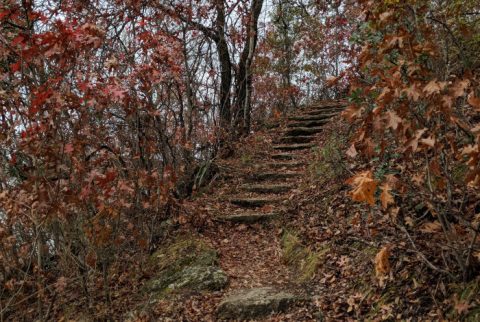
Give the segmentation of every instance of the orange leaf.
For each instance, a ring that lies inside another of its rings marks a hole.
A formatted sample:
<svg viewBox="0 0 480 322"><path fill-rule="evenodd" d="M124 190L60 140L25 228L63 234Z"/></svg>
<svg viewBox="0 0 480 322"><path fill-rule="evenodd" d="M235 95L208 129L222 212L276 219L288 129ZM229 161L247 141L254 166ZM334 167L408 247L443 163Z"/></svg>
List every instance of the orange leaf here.
<svg viewBox="0 0 480 322"><path fill-rule="evenodd" d="M468 80L460 80L462 81L457 81L452 87L452 93L454 97L455 99L464 95L466 90L469 86L470 85L470 81Z"/></svg>
<svg viewBox="0 0 480 322"><path fill-rule="evenodd" d="M327 76L326 83L328 87L334 86L337 83L340 78L341 80L341 76L336 77L334 76L329 76L328 78Z"/></svg>
<svg viewBox="0 0 480 322"><path fill-rule="evenodd" d="M408 98L416 102L417 101L419 100L421 93L417 87L416 84L413 84L413 85L405 89L404 90L404 91L407 95Z"/></svg>
<svg viewBox="0 0 480 322"><path fill-rule="evenodd" d="M395 111L390 111L390 110L386 112L386 113L388 117L388 121L387 128L391 128L394 130L396 130L397 129L399 124L402 122L402 118L401 118L397 115Z"/></svg>
<svg viewBox="0 0 480 322"><path fill-rule="evenodd" d="M434 138L430 136L430 137L423 139L420 140L421 143L428 146L433 147L435 146L435 142L436 142L435 138Z"/></svg>
<svg viewBox="0 0 480 322"><path fill-rule="evenodd" d="M423 227L419 230L425 233L436 233L441 231L442 229L441 225L439 221L435 221L433 222L429 222L423 225Z"/></svg>
<svg viewBox="0 0 480 322"><path fill-rule="evenodd" d="M430 96L430 95L434 94L438 94L444 88L446 84L443 82L439 82L435 80L432 80L424 87L423 92Z"/></svg>
<svg viewBox="0 0 480 322"><path fill-rule="evenodd" d="M341 115L349 121L351 121L356 118L360 116L361 116L361 108L358 106L354 105L350 105L343 111Z"/></svg>
<svg viewBox="0 0 480 322"><path fill-rule="evenodd" d="M385 99L387 99L391 97L392 95L391 90L387 87L385 87L382 91L382 92L378 97L377 99L379 102Z"/></svg>
<svg viewBox="0 0 480 322"><path fill-rule="evenodd" d="M386 209L388 208L388 205L393 204L394 204L394 200L392 195L391 192L392 188L388 183L384 183L380 188L382 191L381 195L380 196L380 200L383 208Z"/></svg>
<svg viewBox="0 0 480 322"><path fill-rule="evenodd" d="M418 130L416 132L415 136L410 139L407 143L406 145L406 149L411 148L412 152L416 152L417 148L418 148L418 144L421 137L427 130L425 127L424 129Z"/></svg>
<svg viewBox="0 0 480 322"><path fill-rule="evenodd" d="M358 201L364 201L371 205L375 204L374 194L377 186L377 181L373 179L372 172L370 171L364 171L347 180L347 183L354 187L353 191L351 192L353 200Z"/></svg>
<svg viewBox="0 0 480 322"><path fill-rule="evenodd" d="M455 305L455 309L459 315L460 314L468 313L469 310L471 306L469 303L462 301L458 301Z"/></svg>
<svg viewBox="0 0 480 322"><path fill-rule="evenodd" d="M379 15L380 21L384 21L388 18L393 15L394 12L392 11L387 11Z"/></svg>
<svg viewBox="0 0 480 322"><path fill-rule="evenodd" d="M472 106L477 110L480 110L480 98L474 96L474 94L470 94L468 98L468 103Z"/></svg>
<svg viewBox="0 0 480 322"><path fill-rule="evenodd" d="M390 252L390 245L387 245L382 248L377 254L375 258L375 266L376 276L378 277L389 273L391 269L390 260L389 262Z"/></svg>

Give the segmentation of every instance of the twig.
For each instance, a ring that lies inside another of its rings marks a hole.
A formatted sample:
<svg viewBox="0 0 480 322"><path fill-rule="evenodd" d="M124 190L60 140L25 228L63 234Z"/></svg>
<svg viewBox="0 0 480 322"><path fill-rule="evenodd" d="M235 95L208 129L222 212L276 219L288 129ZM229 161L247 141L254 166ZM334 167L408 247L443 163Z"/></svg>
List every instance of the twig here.
<svg viewBox="0 0 480 322"><path fill-rule="evenodd" d="M414 250L421 259L425 262L427 266L433 270L452 276L452 274L451 273L436 266L428 260L424 254L418 250L417 246L404 226L397 225L406 235L410 242Z"/></svg>
<svg viewBox="0 0 480 322"><path fill-rule="evenodd" d="M426 18L428 19L439 24L449 33L452 38L453 41L460 51L458 55L462 57L463 59L461 60L464 60L465 57L461 54L464 50L464 46L458 40L456 36L447 24L436 18L432 16L430 16Z"/></svg>
<svg viewBox="0 0 480 322"><path fill-rule="evenodd" d="M379 247L378 246L376 243L372 242L370 242L366 240L359 238L351 236L348 236L347 239L350 240L357 241L365 244L369 246L375 247Z"/></svg>
<svg viewBox="0 0 480 322"><path fill-rule="evenodd" d="M474 231L474 234L471 242L469 246L467 255L465 263L465 268L468 269L470 262L471 255L473 250L473 247L477 238L478 234L478 229Z"/></svg>

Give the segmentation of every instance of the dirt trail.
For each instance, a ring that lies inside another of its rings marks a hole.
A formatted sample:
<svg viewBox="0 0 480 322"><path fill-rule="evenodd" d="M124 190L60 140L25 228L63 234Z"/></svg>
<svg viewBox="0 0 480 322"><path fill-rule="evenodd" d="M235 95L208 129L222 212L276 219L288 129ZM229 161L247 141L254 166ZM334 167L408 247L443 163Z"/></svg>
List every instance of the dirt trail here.
<svg viewBox="0 0 480 322"><path fill-rule="evenodd" d="M322 102L286 119L283 125L270 130L268 138L256 136L256 140L263 140L268 143L258 145L257 150L239 160L230 160L220 165L226 177L210 196L204 197L201 201L209 217L214 219L215 224L202 233L220 254L220 265L229 277L229 286L214 298L216 314L222 319L231 320L253 319L277 321L277 320L316 319L308 309L310 299L305 301L306 293L294 271L282 260L281 235L282 227L281 223L292 207L289 199L293 191L299 187L299 183L305 174L306 157L314 146L315 136L330 119L341 111L344 106L341 102ZM268 292L263 292L268 286Z"/></svg>

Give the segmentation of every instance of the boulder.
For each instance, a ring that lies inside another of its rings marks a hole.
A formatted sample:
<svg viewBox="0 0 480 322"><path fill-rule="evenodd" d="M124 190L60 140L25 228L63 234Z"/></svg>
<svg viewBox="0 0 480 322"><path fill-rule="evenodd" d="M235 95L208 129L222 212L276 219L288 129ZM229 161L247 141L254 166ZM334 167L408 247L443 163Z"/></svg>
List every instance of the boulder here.
<svg viewBox="0 0 480 322"><path fill-rule="evenodd" d="M231 203L240 207L249 208L256 208L261 207L273 202L278 201L274 199L264 198L259 198L241 197L237 197L235 198L231 198L230 201Z"/></svg>
<svg viewBox="0 0 480 322"><path fill-rule="evenodd" d="M227 319L243 320L252 319L279 312L284 312L297 302L302 300L302 298L292 293L280 290L270 287L263 287L261 288L257 288L242 290L230 295L221 302L217 310L217 314L220 319Z"/></svg>
<svg viewBox="0 0 480 322"><path fill-rule="evenodd" d="M146 285L146 290L160 296L162 296L174 290L186 289L200 291L205 290L209 290L213 291L222 289L228 283L228 277L218 266L218 257L217 252L202 241L194 238L179 238L168 246L163 247L154 253L150 259L150 263L158 271L155 275Z"/></svg>
<svg viewBox="0 0 480 322"><path fill-rule="evenodd" d="M199 291L205 290L216 291L221 289L226 286L228 279L227 275L217 266L207 266L199 265L197 266L187 266L179 272L169 275L160 276L151 280L149 284L149 290L155 292L162 292L183 289L187 289Z"/></svg>
<svg viewBox="0 0 480 322"><path fill-rule="evenodd" d="M243 212L231 215L218 216L216 219L223 222L229 222L241 224L252 224L271 220L275 219L279 217L279 213L271 213L251 212Z"/></svg>

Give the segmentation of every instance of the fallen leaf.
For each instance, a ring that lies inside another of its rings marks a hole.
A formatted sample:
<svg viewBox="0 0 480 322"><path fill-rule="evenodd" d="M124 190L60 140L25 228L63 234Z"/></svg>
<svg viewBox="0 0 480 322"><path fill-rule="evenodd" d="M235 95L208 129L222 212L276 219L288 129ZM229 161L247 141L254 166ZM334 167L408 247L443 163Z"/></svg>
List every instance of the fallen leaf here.
<svg viewBox="0 0 480 322"><path fill-rule="evenodd" d="M394 13L393 11L387 11L379 15L380 21L384 21Z"/></svg>
<svg viewBox="0 0 480 322"><path fill-rule="evenodd" d="M388 183L384 183L380 188L382 191L381 196L380 194L380 199L383 209L387 209L390 204L394 204L394 200L392 195L391 192L392 188Z"/></svg>
<svg viewBox="0 0 480 322"><path fill-rule="evenodd" d="M418 130L416 132L415 136L410 139L407 143L406 145L406 149L411 148L412 152L416 152L416 151L418 148L418 144L421 137L427 130L425 127L424 129Z"/></svg>
<svg viewBox="0 0 480 322"><path fill-rule="evenodd" d="M429 222L423 225L423 227L419 230L425 233L436 233L441 231L442 230L440 222L436 221L432 222Z"/></svg>
<svg viewBox="0 0 480 322"><path fill-rule="evenodd" d="M473 92L472 94L469 95L468 99L468 103L477 110L480 110L480 98L474 96Z"/></svg>
<svg viewBox="0 0 480 322"><path fill-rule="evenodd" d="M362 110L359 106L355 105L350 105L341 113L342 117L343 117L349 121L350 121L361 116L361 112Z"/></svg>
<svg viewBox="0 0 480 322"><path fill-rule="evenodd" d="M466 90L469 86L470 85L470 81L468 80L460 80L462 81L457 81L452 87L452 94L455 99L464 95Z"/></svg>
<svg viewBox="0 0 480 322"><path fill-rule="evenodd" d="M424 87L423 92L430 96L434 94L439 94L441 90L446 87L444 86L447 85L443 82L439 82L436 80L432 80Z"/></svg>
<svg viewBox="0 0 480 322"><path fill-rule="evenodd" d="M420 140L420 144L421 143L428 146L433 147L435 146L435 142L436 142L435 138L434 138L430 136L430 137L423 139Z"/></svg>
<svg viewBox="0 0 480 322"><path fill-rule="evenodd" d="M463 314L468 312L470 307L470 304L462 301L460 301L455 304L455 307L454 307L458 314Z"/></svg>
<svg viewBox="0 0 480 322"><path fill-rule="evenodd" d="M390 261L389 260L391 247L390 245L386 245L378 252L375 258L375 266L376 276L379 277L383 275L385 275L389 273L391 269Z"/></svg>
<svg viewBox="0 0 480 322"><path fill-rule="evenodd" d="M60 293L64 292L65 289L67 285L67 281L65 277L64 278L63 276L58 278L55 284L55 290Z"/></svg>
<svg viewBox="0 0 480 322"><path fill-rule="evenodd" d="M390 110L386 112L386 114L388 118L387 128L391 128L394 130L396 130L397 129L399 124L402 122L402 118L401 118L397 115L395 111L392 111Z"/></svg>
<svg viewBox="0 0 480 322"><path fill-rule="evenodd" d="M413 84L413 85L405 89L404 90L404 91L407 95L407 97L415 102L419 100L421 93L417 87L416 84Z"/></svg>
<svg viewBox="0 0 480 322"><path fill-rule="evenodd" d="M346 155L352 158L355 158L358 154L357 149L356 151L355 145L353 142L352 144L348 150L346 151Z"/></svg>
<svg viewBox="0 0 480 322"><path fill-rule="evenodd" d="M347 183L354 187L353 191L351 192L353 200L358 201L364 201L371 205L375 205L374 195L377 185L377 181L373 179L372 171L367 170L367 171L362 172L347 180Z"/></svg>

